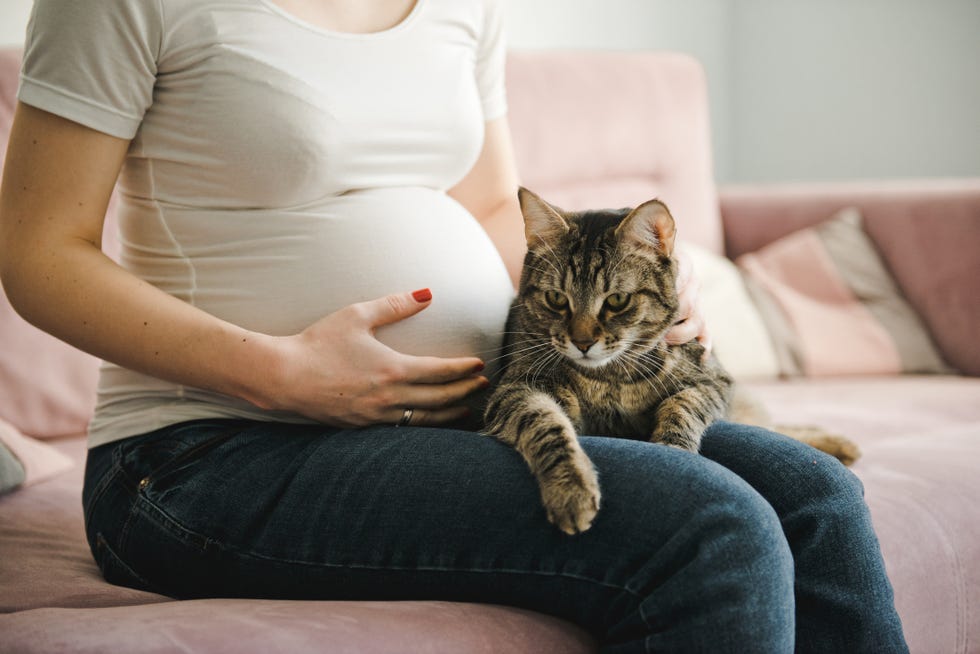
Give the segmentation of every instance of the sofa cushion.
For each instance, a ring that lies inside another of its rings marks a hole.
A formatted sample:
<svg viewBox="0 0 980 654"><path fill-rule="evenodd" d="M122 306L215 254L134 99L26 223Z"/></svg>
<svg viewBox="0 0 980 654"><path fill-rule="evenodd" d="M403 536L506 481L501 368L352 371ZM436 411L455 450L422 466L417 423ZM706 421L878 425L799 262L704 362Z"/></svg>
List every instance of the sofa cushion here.
<svg viewBox="0 0 980 654"><path fill-rule="evenodd" d="M406 652L425 652L431 654L491 654L497 652L532 654L555 651L564 654L592 654L596 643L581 629L558 619L510 607L446 602L334 602L267 600L208 599L171 602L160 605L97 609L41 609L0 617L5 644L0 644L0 652L26 654L62 651L65 643L70 641L72 653L133 652L152 653L187 652L241 654L275 652L298 654L324 652L335 654L400 654Z"/></svg>
<svg viewBox="0 0 980 654"><path fill-rule="evenodd" d="M783 374L815 376L862 374L946 373L951 371L939 355L923 322L905 299L862 227L861 214L849 207L823 223L788 234L753 253L743 255L738 260L757 305L763 313L780 357Z"/></svg>
<svg viewBox="0 0 980 654"><path fill-rule="evenodd" d="M74 466L72 460L54 448L42 442L23 435L18 429L0 418L0 453L7 452L20 464L23 475L18 485L28 486L56 476Z"/></svg>
<svg viewBox="0 0 980 654"><path fill-rule="evenodd" d="M19 486L24 482L26 474L24 467L16 456L0 441L0 494L5 493Z"/></svg>
<svg viewBox="0 0 980 654"><path fill-rule="evenodd" d="M15 426L24 433L40 438L51 438L85 432L93 409L97 377L98 361L34 327L22 319L10 305L5 295L0 292L0 331L3 335L4 345L0 350L0 387L5 392L0 406L0 417Z"/></svg>
<svg viewBox="0 0 980 654"><path fill-rule="evenodd" d="M0 408L0 416L23 432L39 438L50 438L81 433L85 431L94 406L98 361L27 323L12 308L4 294L0 292L0 331L3 335L4 344L0 351L0 383L4 396Z"/></svg>
<svg viewBox="0 0 980 654"><path fill-rule="evenodd" d="M521 183L555 204L569 210L634 206L657 196L669 206L685 239L719 254L722 250L722 230L713 175L706 85L703 70L695 59L678 53L656 52L534 52L510 52L506 71L510 122ZM601 124L589 123L601 115Z"/></svg>

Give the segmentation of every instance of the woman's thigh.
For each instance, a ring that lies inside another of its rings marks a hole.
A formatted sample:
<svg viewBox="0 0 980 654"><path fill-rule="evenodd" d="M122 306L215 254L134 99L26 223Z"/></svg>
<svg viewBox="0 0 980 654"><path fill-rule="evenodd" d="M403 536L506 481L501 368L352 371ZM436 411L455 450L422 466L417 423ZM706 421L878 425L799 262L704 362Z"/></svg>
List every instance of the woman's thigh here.
<svg viewBox="0 0 980 654"><path fill-rule="evenodd" d="M598 469L603 495L601 509L590 531L568 537L547 522L536 484L518 453L490 438L466 431L386 427L343 431L314 426L219 421L185 425L120 444L92 464L92 471L108 470L87 484L89 536L98 557L122 569L118 581L152 588L178 597L229 596L349 599L441 599L505 603L554 613L604 633L707 628L731 611L705 598L716 594L735 606L757 605L759 598L783 597L789 602L767 618L779 623L792 613L792 565L775 513L745 480L706 458L659 445L616 439L582 438L584 448Z"/></svg>

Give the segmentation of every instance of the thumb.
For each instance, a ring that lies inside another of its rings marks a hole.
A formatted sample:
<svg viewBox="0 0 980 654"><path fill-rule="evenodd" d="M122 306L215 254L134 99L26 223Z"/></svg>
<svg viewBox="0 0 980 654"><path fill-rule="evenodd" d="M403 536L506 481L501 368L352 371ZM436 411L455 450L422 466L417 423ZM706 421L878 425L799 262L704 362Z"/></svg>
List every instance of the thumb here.
<svg viewBox="0 0 980 654"><path fill-rule="evenodd" d="M363 314L369 326L374 328L400 321L419 313L431 304L432 292L426 288L409 293L400 293L388 295L362 304Z"/></svg>

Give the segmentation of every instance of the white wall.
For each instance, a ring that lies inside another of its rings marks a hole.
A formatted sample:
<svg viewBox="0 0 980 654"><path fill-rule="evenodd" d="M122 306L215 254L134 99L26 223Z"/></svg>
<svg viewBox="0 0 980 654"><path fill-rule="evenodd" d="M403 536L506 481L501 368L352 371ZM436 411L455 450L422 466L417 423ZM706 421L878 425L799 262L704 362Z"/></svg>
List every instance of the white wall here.
<svg viewBox="0 0 980 654"><path fill-rule="evenodd" d="M862 179L980 175L980 0L650 0L508 0L510 44L520 48L554 47L678 49L697 56L706 68L711 99L716 175L721 182Z"/></svg>
<svg viewBox="0 0 980 654"><path fill-rule="evenodd" d="M734 59L730 77L733 176L738 179L760 180L879 178L980 175L980 0L737 0L732 27Z"/></svg>
<svg viewBox="0 0 980 654"><path fill-rule="evenodd" d="M732 177L732 101L729 84L732 10L733 0L507 0L507 34L510 47L518 49L537 49L541 48L656 49L679 50L695 56L705 67L712 104L711 114L716 175L719 179Z"/></svg>
<svg viewBox="0 0 980 654"><path fill-rule="evenodd" d="M32 4L31 0L0 0L0 45L19 44L23 42L25 30Z"/></svg>
<svg viewBox="0 0 980 654"><path fill-rule="evenodd" d="M961 176L980 176L980 0L505 0L510 45L515 48L677 49L694 55L705 65L711 98L716 174L721 182ZM32 0L0 0L0 44L21 43Z"/></svg>

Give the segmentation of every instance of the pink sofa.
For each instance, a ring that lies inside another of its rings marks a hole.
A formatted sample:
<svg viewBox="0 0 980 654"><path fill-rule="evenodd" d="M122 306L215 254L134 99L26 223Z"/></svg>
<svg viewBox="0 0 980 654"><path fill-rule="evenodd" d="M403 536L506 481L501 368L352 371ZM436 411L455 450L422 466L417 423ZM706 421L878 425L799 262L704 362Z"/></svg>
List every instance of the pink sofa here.
<svg viewBox="0 0 980 654"><path fill-rule="evenodd" d="M760 353L739 351L748 385L779 422L817 424L858 440L864 455L853 468L864 483L912 652L963 653L980 651L980 384L980 348L976 340L980 318L980 180L724 189L719 193L713 182L705 84L699 65L685 56L666 53L564 53L512 53L508 71L512 129L524 184L565 208L621 206L659 195L674 209L682 239L700 248L702 258L758 252L787 235L823 222L842 207L856 207L864 216L864 229L948 367L929 375L906 373L893 362L838 376L759 372ZM564 621L507 607L437 602L352 602L213 600L180 601L103 582L83 539L80 498L85 424L91 408L96 362L23 324L0 297L0 439L22 459L28 482L0 497L0 652L225 652L593 652L597 646L587 633ZM5 146L14 100L19 53L0 50L0 151ZM870 334L885 334L882 326L868 325L870 313L851 301L844 314L861 316ZM853 347L844 333L830 340L829 360ZM719 355L729 322L717 321ZM749 342L747 333L735 332L735 343Z"/></svg>

